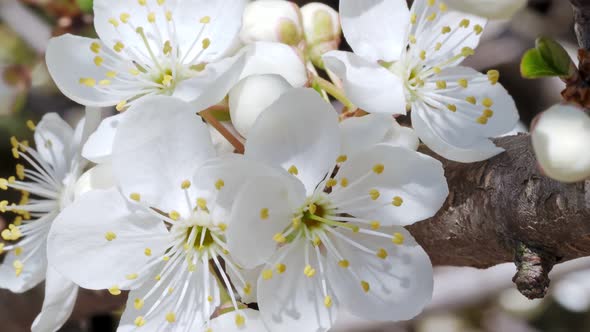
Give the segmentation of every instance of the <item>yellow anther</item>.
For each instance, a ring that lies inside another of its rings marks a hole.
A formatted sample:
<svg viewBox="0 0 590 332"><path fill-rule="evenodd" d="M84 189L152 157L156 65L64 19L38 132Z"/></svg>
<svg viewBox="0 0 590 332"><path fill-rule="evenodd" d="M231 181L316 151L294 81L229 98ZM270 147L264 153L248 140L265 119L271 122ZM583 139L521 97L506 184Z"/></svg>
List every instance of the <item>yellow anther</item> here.
<svg viewBox="0 0 590 332"><path fill-rule="evenodd" d="M476 121L478 124L485 125L487 124L489 119L485 116L482 116L478 118L477 117Z"/></svg>
<svg viewBox="0 0 590 332"><path fill-rule="evenodd" d="M317 247L321 245L321 243L322 243L320 238L318 237L320 236L315 236L313 240L312 239L312 244Z"/></svg>
<svg viewBox="0 0 590 332"><path fill-rule="evenodd" d="M218 179L215 183L215 187L217 190L221 190L225 185L225 183L222 179Z"/></svg>
<svg viewBox="0 0 590 332"><path fill-rule="evenodd" d="M282 233L278 233L274 235L273 238L274 241L280 244L285 243L287 241L283 234Z"/></svg>
<svg viewBox="0 0 590 332"><path fill-rule="evenodd" d="M141 195L138 193L131 193L129 196L131 200L138 202L140 202L141 198Z"/></svg>
<svg viewBox="0 0 590 332"><path fill-rule="evenodd" d="M19 151L18 148L13 148L11 149L12 155L15 159L19 159L20 157Z"/></svg>
<svg viewBox="0 0 590 332"><path fill-rule="evenodd" d="M130 14L126 13L121 13L119 19L120 17L121 22L126 23L128 23L129 17L130 19Z"/></svg>
<svg viewBox="0 0 590 332"><path fill-rule="evenodd" d="M433 67L433 70L435 74L440 74L442 71L443 70L439 67Z"/></svg>
<svg viewBox="0 0 590 332"><path fill-rule="evenodd" d="M315 276L316 272L316 270L309 265L307 265L304 269L304 274L309 278Z"/></svg>
<svg viewBox="0 0 590 332"><path fill-rule="evenodd" d="M213 298L210 294L207 298L208 303L209 302L213 302Z"/></svg>
<svg viewBox="0 0 590 332"><path fill-rule="evenodd" d="M92 78L80 78L79 83L88 87L94 87L96 84L96 80Z"/></svg>
<svg viewBox="0 0 590 332"><path fill-rule="evenodd" d="M145 256L149 256L148 257L152 255L152 252L150 248L146 248L144 251Z"/></svg>
<svg viewBox="0 0 590 332"><path fill-rule="evenodd" d="M410 35L409 38L409 42L412 44L416 44L417 42L417 40L415 36L414 35Z"/></svg>
<svg viewBox="0 0 590 332"><path fill-rule="evenodd" d="M141 73L138 69L134 68L130 69L128 71L131 75L136 76L137 76Z"/></svg>
<svg viewBox="0 0 590 332"><path fill-rule="evenodd" d="M0 254L4 253L4 249L5 245L4 243L0 243Z"/></svg>
<svg viewBox="0 0 590 332"><path fill-rule="evenodd" d="M465 79L460 79L459 78L458 83L461 87L466 88L468 87L468 81Z"/></svg>
<svg viewBox="0 0 590 332"><path fill-rule="evenodd" d="M326 187L330 188L336 186L338 183L338 181L332 178L330 178L326 183Z"/></svg>
<svg viewBox="0 0 590 332"><path fill-rule="evenodd" d="M121 294L122 293L118 285L111 286L108 290L111 295L117 296Z"/></svg>
<svg viewBox="0 0 590 332"><path fill-rule="evenodd" d="M272 279L273 275L273 271L271 270L265 270L262 272L262 276L263 280L268 280Z"/></svg>
<svg viewBox="0 0 590 332"><path fill-rule="evenodd" d="M376 252L376 256L382 259L386 259L388 256L388 254L386 250L382 248L381 248Z"/></svg>
<svg viewBox="0 0 590 332"><path fill-rule="evenodd" d="M246 283L243 289L243 293L247 295L250 295L252 291L252 287L250 283Z"/></svg>
<svg viewBox="0 0 590 332"><path fill-rule="evenodd" d="M220 223L217 225L221 232L225 232L227 230L228 226L228 225L224 223Z"/></svg>
<svg viewBox="0 0 590 332"><path fill-rule="evenodd" d="M338 262L338 265L342 268L347 268L351 265L350 264L348 260L342 260Z"/></svg>
<svg viewBox="0 0 590 332"><path fill-rule="evenodd" d="M427 0L427 5L430 7L434 6L434 5L436 1L437 0Z"/></svg>
<svg viewBox="0 0 590 332"><path fill-rule="evenodd" d="M342 178L340 182L340 185L344 188L348 186L349 182L347 178Z"/></svg>
<svg viewBox="0 0 590 332"><path fill-rule="evenodd" d="M201 72L205 70L207 65L206 63L198 63L200 64L190 66L189 68L192 70L199 72Z"/></svg>
<svg viewBox="0 0 590 332"><path fill-rule="evenodd" d="M173 50L171 45L170 41L166 41L163 48L163 52L165 55L169 55L172 51Z"/></svg>
<svg viewBox="0 0 590 332"><path fill-rule="evenodd" d="M430 15L426 17L426 20L431 22L435 20L437 16L437 14L435 13L431 13Z"/></svg>
<svg viewBox="0 0 590 332"><path fill-rule="evenodd" d="M294 165L292 165L288 170L289 173L296 176L299 174L298 168Z"/></svg>
<svg viewBox="0 0 590 332"><path fill-rule="evenodd" d="M117 73L113 71L108 71L106 74L107 78L111 78L111 79L116 77Z"/></svg>
<svg viewBox="0 0 590 332"><path fill-rule="evenodd" d="M23 248L21 247L16 247L14 251L15 256L20 256L23 252Z"/></svg>
<svg viewBox="0 0 590 332"><path fill-rule="evenodd" d="M371 229L376 230L377 230L381 227L381 223L378 221L371 221L370 225Z"/></svg>
<svg viewBox="0 0 590 332"><path fill-rule="evenodd" d="M169 287L167 291L168 295L170 295L174 292L174 288L173 287Z"/></svg>
<svg viewBox="0 0 590 332"><path fill-rule="evenodd" d="M469 27L471 22L470 21L469 19L464 19L460 22L459 26L464 28L468 28Z"/></svg>
<svg viewBox="0 0 590 332"><path fill-rule="evenodd" d="M110 242L111 241L115 240L117 237L118 236L114 233L115 232L109 231L105 233L105 239Z"/></svg>
<svg viewBox="0 0 590 332"><path fill-rule="evenodd" d="M332 304L333 304L332 302L332 298L329 296L325 296L324 303L325 307L327 308L331 308Z"/></svg>
<svg viewBox="0 0 590 332"><path fill-rule="evenodd" d="M22 220L24 219L20 216L19 216L15 218L13 222L14 225L18 226L22 225Z"/></svg>
<svg viewBox="0 0 590 332"><path fill-rule="evenodd" d="M475 54L475 52L472 48L468 47L464 47L463 49L462 47L461 54L462 56L467 57Z"/></svg>
<svg viewBox="0 0 590 332"><path fill-rule="evenodd" d="M111 84L111 81L109 80L100 80L98 84L101 86L107 86Z"/></svg>
<svg viewBox="0 0 590 332"><path fill-rule="evenodd" d="M203 38L202 44L202 48L205 49L209 48L209 47L211 44L211 40L209 38L205 38L204 40Z"/></svg>
<svg viewBox="0 0 590 332"><path fill-rule="evenodd" d="M170 256L166 255L164 256L163 256L162 260L166 262L168 262L170 260Z"/></svg>
<svg viewBox="0 0 590 332"><path fill-rule="evenodd" d="M442 43L438 42L437 42L435 46L435 51L439 51L442 47Z"/></svg>
<svg viewBox="0 0 590 332"><path fill-rule="evenodd" d="M364 281L361 281L361 286L364 292L367 293L370 291L370 284L366 281L362 280Z"/></svg>
<svg viewBox="0 0 590 332"><path fill-rule="evenodd" d="M166 11L165 15L166 19L168 22L172 21L173 15L171 11Z"/></svg>
<svg viewBox="0 0 590 332"><path fill-rule="evenodd" d="M167 87L170 86L174 79L173 76L169 75L164 75L164 78L162 80L162 84Z"/></svg>
<svg viewBox="0 0 590 332"><path fill-rule="evenodd" d="M113 27L117 28L119 25L119 23L116 18L111 18L107 21L112 25L113 25Z"/></svg>
<svg viewBox="0 0 590 332"><path fill-rule="evenodd" d="M245 317L242 315L238 313L235 317L235 323L237 327L241 327L244 326L245 322Z"/></svg>
<svg viewBox="0 0 590 332"><path fill-rule="evenodd" d="M312 203L308 205L308 209L309 211L312 215L316 213L317 209L317 205L316 205Z"/></svg>
<svg viewBox="0 0 590 332"><path fill-rule="evenodd" d="M422 50L419 55L420 59L422 60L426 60L426 51L424 50Z"/></svg>
<svg viewBox="0 0 590 332"><path fill-rule="evenodd" d="M475 25L473 29L476 34L476 35L480 35L483 31L483 27L481 25L477 24L478 25Z"/></svg>
<svg viewBox="0 0 590 332"><path fill-rule="evenodd" d="M196 270L196 265L192 263L189 263L188 270L190 272L195 272Z"/></svg>
<svg viewBox="0 0 590 332"><path fill-rule="evenodd" d="M154 12L150 12L147 17L148 22L153 23L155 23L156 19L156 16Z"/></svg>
<svg viewBox="0 0 590 332"><path fill-rule="evenodd" d="M176 317L175 313L171 312L167 313L165 317L168 322L170 323L174 323L176 321Z"/></svg>
<svg viewBox="0 0 590 332"><path fill-rule="evenodd" d="M191 186L191 182L188 180L184 180L181 184L181 188L184 190L189 189Z"/></svg>
<svg viewBox="0 0 590 332"><path fill-rule="evenodd" d="M143 308L144 304L144 300L140 298L136 298L134 301L134 308L137 310L141 310Z"/></svg>
<svg viewBox="0 0 590 332"><path fill-rule="evenodd" d="M146 321L144 317L140 316L139 316L134 320L134 324L138 327L141 327L145 325Z"/></svg>
<svg viewBox="0 0 590 332"><path fill-rule="evenodd" d="M96 56L94 59L94 61L95 65L100 67L104 62L104 58L100 57L101 56Z"/></svg>
<svg viewBox="0 0 590 332"><path fill-rule="evenodd" d="M494 85L498 83L500 76L500 75L499 71L495 70L491 70L487 72L488 79L492 85Z"/></svg>
<svg viewBox="0 0 590 332"><path fill-rule="evenodd" d="M337 163L343 163L347 161L348 159L347 155L340 155L336 160Z"/></svg>
<svg viewBox="0 0 590 332"><path fill-rule="evenodd" d="M177 211L174 210L170 211L168 215L170 219L172 219L174 221L178 221L180 218L180 213Z"/></svg>
<svg viewBox="0 0 590 332"><path fill-rule="evenodd" d="M392 205L397 206L395 207L400 207L403 203L403 199L401 197L397 196L395 196L392 200Z"/></svg>
<svg viewBox="0 0 590 332"><path fill-rule="evenodd" d="M101 45L97 42L93 42L92 44L91 42L90 50L94 53L98 54L99 53L101 49Z"/></svg>
<svg viewBox="0 0 590 332"><path fill-rule="evenodd" d="M165 0L157 0L158 5L161 6L165 3Z"/></svg>
<svg viewBox="0 0 590 332"><path fill-rule="evenodd" d="M138 0L139 5L141 6L145 6L147 2L147 0Z"/></svg>
<svg viewBox="0 0 590 332"><path fill-rule="evenodd" d="M483 116L484 116L488 118L489 118L493 117L494 113L491 109L487 109L483 111Z"/></svg>
<svg viewBox="0 0 590 332"><path fill-rule="evenodd" d="M277 264L276 269L279 274L283 274L286 270L286 268L287 268L285 264Z"/></svg>
<svg viewBox="0 0 590 332"><path fill-rule="evenodd" d="M371 198L371 199L375 201L376 200L380 197L380 192L376 189L371 189L369 192L369 194Z"/></svg>
<svg viewBox="0 0 590 332"><path fill-rule="evenodd" d="M475 105L477 103L477 99L473 96L467 96L465 100L469 103Z"/></svg>
<svg viewBox="0 0 590 332"><path fill-rule="evenodd" d="M385 166L382 164L377 164L372 168L374 169L372 169L374 173L378 174L382 174L384 171Z"/></svg>
<svg viewBox="0 0 590 332"><path fill-rule="evenodd" d="M440 80L442 81L437 81L436 84L437 89L445 89L447 88L447 84L446 81L444 81Z"/></svg>
<svg viewBox="0 0 590 332"><path fill-rule="evenodd" d="M19 142L17 138L13 136L11 136L10 139L11 146L14 148L18 148L20 143Z"/></svg>
<svg viewBox="0 0 590 332"><path fill-rule="evenodd" d="M116 105L116 110L120 112L124 110L126 108L127 102L128 101L122 101Z"/></svg>
<svg viewBox="0 0 590 332"><path fill-rule="evenodd" d="M0 189L3 190L7 190L8 188L8 180L3 178L0 178Z"/></svg>
<svg viewBox="0 0 590 332"><path fill-rule="evenodd" d="M456 112L457 110L457 106L453 104L448 104L447 107L448 110L452 112Z"/></svg>
<svg viewBox="0 0 590 332"><path fill-rule="evenodd" d="M412 13L410 19L410 23L414 25L415 24L417 23L417 15L414 13Z"/></svg>
<svg viewBox="0 0 590 332"><path fill-rule="evenodd" d="M139 277L137 273L133 273L126 276L127 281L128 280L135 280Z"/></svg>
<svg viewBox="0 0 590 332"><path fill-rule="evenodd" d="M482 105L487 108L491 108L494 104L492 99L488 98L484 98L482 101Z"/></svg>
<svg viewBox="0 0 590 332"><path fill-rule="evenodd" d="M446 12L448 10L448 6L444 3L440 3L439 6L439 10L442 12Z"/></svg>
<svg viewBox="0 0 590 332"><path fill-rule="evenodd" d="M267 208L262 208L260 211L260 219L265 220L267 220L269 217L269 209Z"/></svg>
<svg viewBox="0 0 590 332"><path fill-rule="evenodd" d="M302 222L303 221L299 218L293 218L292 220L292 224L295 229L297 229L301 226Z"/></svg>
<svg viewBox="0 0 590 332"><path fill-rule="evenodd" d="M121 42L116 42L114 46L113 47L114 50L119 53L125 48L125 45Z"/></svg>
<svg viewBox="0 0 590 332"><path fill-rule="evenodd" d="M209 16L205 16L200 19L200 23L205 24L207 24L211 22L211 17Z"/></svg>
<svg viewBox="0 0 590 332"><path fill-rule="evenodd" d="M444 26L443 28L442 26L441 32L442 34L446 34L451 32L451 28L448 26Z"/></svg>
<svg viewBox="0 0 590 332"><path fill-rule="evenodd" d="M392 242L397 245L402 245L404 243L405 239L404 235L400 233L394 233L393 237L392 238Z"/></svg>
<svg viewBox="0 0 590 332"><path fill-rule="evenodd" d="M161 275L156 275L158 276L154 277L155 282L156 281L160 281L161 279Z"/></svg>
<svg viewBox="0 0 590 332"><path fill-rule="evenodd" d="M13 263L13 266L15 270L15 273L17 277L20 276L24 268L24 267L23 263L19 260L15 260Z"/></svg>

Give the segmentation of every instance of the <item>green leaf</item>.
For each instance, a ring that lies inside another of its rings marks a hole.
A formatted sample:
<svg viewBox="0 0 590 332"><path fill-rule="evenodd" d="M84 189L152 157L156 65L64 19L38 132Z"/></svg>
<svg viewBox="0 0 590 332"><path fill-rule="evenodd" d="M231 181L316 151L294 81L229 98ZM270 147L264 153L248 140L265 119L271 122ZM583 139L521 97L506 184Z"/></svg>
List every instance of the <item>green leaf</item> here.
<svg viewBox="0 0 590 332"><path fill-rule="evenodd" d="M93 11L93 0L76 0L77 3L79 7L83 12L88 13L92 13Z"/></svg>
<svg viewBox="0 0 590 332"><path fill-rule="evenodd" d="M531 79L545 77L567 77L573 74L576 67L566 51L560 44L549 38L542 37L537 39L536 44L536 48L530 50L525 53L521 62L521 73L523 77Z"/></svg>

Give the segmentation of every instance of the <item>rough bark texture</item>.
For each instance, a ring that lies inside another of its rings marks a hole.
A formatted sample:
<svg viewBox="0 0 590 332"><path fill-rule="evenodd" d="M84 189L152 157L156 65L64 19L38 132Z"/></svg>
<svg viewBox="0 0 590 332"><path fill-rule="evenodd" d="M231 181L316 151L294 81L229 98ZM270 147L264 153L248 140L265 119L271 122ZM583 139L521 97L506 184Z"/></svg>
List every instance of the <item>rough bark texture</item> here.
<svg viewBox="0 0 590 332"><path fill-rule="evenodd" d="M576 184L563 184L543 176L537 167L529 136L521 135L497 139L496 143L508 151L487 161L473 164L462 164L446 161L438 157L444 164L451 193L444 206L435 217L408 228L429 254L435 265L469 266L483 268L506 262L518 261L516 254L520 245L542 251L550 259L546 267L550 269L553 263L590 255L590 181ZM435 155L426 149L422 152Z"/></svg>
<svg viewBox="0 0 590 332"><path fill-rule="evenodd" d="M590 49L590 0L569 0L572 4L574 12L575 26L576 35L577 35L580 47L586 49Z"/></svg>

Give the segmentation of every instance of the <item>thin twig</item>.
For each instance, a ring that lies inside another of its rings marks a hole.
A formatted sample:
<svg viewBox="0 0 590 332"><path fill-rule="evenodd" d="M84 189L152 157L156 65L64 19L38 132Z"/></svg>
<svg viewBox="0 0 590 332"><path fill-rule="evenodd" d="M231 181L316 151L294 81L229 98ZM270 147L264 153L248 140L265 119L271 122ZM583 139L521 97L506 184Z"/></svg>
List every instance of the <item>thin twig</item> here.
<svg viewBox="0 0 590 332"><path fill-rule="evenodd" d="M212 113L215 110L211 109L207 109L200 112L200 116L209 124L212 126L225 138L234 146L236 153L243 154L245 150L243 143L236 137L219 121L214 117Z"/></svg>

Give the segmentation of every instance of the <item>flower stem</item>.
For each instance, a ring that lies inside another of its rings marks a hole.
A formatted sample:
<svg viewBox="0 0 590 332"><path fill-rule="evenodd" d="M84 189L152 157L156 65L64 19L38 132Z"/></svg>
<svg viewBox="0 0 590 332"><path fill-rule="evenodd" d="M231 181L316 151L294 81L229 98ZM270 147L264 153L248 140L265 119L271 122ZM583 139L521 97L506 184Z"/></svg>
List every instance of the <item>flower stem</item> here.
<svg viewBox="0 0 590 332"><path fill-rule="evenodd" d="M233 145L237 153L243 154L245 150L243 143L228 130L214 115L214 109L207 109L200 112L200 116L209 124L214 127L217 131Z"/></svg>
<svg viewBox="0 0 590 332"><path fill-rule="evenodd" d="M344 92L332 83L316 75L314 79L314 84L316 85L339 101L345 106L350 109L356 109L352 102L346 97Z"/></svg>

